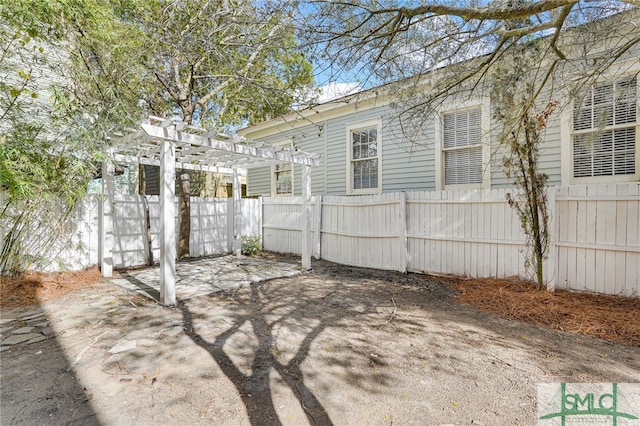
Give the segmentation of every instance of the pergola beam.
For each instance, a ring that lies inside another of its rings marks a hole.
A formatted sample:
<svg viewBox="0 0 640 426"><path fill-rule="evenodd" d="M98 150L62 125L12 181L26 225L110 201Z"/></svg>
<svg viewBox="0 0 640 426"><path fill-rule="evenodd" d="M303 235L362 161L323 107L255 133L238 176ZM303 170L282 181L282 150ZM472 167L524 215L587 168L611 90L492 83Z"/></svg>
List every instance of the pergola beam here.
<svg viewBox="0 0 640 426"><path fill-rule="evenodd" d="M299 151L295 152L280 146L273 146L260 142L249 141L243 138L235 138L212 131L201 129L170 119L150 117L149 124L142 124L141 128L114 141L109 153L112 160L156 166L160 166L160 266L161 270L160 287L161 302L167 305L174 305L176 301L175 283L176 279L176 221L175 184L176 168L213 172L233 175L233 251L238 257L241 253L241 186L240 177L244 169L290 163L303 165L302 246L302 266L306 269L311 269L311 188L310 167L319 165L319 155ZM102 219L104 223L101 239L103 243L102 257L103 273L110 273L111 246L106 237L109 233L109 218L103 214ZM107 215L112 202L106 201L102 211ZM106 182L105 195L112 194L112 185ZM104 175L109 177L107 161Z"/></svg>
<svg viewBox="0 0 640 426"><path fill-rule="evenodd" d="M186 143L194 145L206 146L215 149L232 153L243 154L248 157L256 157L279 160L283 162L289 162L312 166L319 166L319 161L309 156L295 156L273 150L255 147L242 144L243 140L239 139L232 141L224 141L211 138L204 138L200 136L178 131L171 128L160 128L147 124L142 124L142 127L146 133L154 138L166 140L172 140L181 143Z"/></svg>
<svg viewBox="0 0 640 426"><path fill-rule="evenodd" d="M187 163L176 161L174 166L178 169L193 170L225 174L232 174L234 169L228 168L211 166L206 164L199 164ZM125 162L156 166L161 166L161 161L153 158L133 156L132 155L114 154L113 159L119 162Z"/></svg>

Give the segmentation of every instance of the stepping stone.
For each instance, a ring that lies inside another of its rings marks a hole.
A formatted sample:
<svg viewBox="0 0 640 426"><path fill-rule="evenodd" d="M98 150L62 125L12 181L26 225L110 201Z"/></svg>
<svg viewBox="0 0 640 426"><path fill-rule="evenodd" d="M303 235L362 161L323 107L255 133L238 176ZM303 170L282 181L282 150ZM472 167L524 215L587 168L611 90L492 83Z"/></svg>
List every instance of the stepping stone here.
<svg viewBox="0 0 640 426"><path fill-rule="evenodd" d="M167 336L174 337L182 333L183 331L183 327L181 326L175 326L164 331L161 333Z"/></svg>
<svg viewBox="0 0 640 426"><path fill-rule="evenodd" d="M49 337L41 335L40 335L37 337L35 337L31 339L27 342L29 344L36 343L47 339Z"/></svg>
<svg viewBox="0 0 640 426"><path fill-rule="evenodd" d="M136 348L137 345L135 340L131 341L132 340L126 340L128 341L123 341L118 343L108 351L109 353L114 354L131 350Z"/></svg>
<svg viewBox="0 0 640 426"><path fill-rule="evenodd" d="M52 327L47 326L40 329L39 331L42 335L47 337L53 335L54 332Z"/></svg>
<svg viewBox="0 0 640 426"><path fill-rule="evenodd" d="M38 310L34 311L32 311L24 313L18 316L17 318L24 321L28 321L28 320L40 317L45 316L45 312Z"/></svg>
<svg viewBox="0 0 640 426"><path fill-rule="evenodd" d="M158 341L156 340L145 338L146 339L141 339L137 340L138 345L144 347L149 347L156 346L158 343Z"/></svg>
<svg viewBox="0 0 640 426"><path fill-rule="evenodd" d="M30 340L36 337L40 337L43 335L39 334L35 334L31 333L32 334L25 334L13 335L9 337L1 342L2 346L10 346L25 342Z"/></svg>
<svg viewBox="0 0 640 426"><path fill-rule="evenodd" d="M31 333L34 329L36 327L27 326L29 327L22 327L17 329L12 332L12 334L16 335L19 334L27 334Z"/></svg>

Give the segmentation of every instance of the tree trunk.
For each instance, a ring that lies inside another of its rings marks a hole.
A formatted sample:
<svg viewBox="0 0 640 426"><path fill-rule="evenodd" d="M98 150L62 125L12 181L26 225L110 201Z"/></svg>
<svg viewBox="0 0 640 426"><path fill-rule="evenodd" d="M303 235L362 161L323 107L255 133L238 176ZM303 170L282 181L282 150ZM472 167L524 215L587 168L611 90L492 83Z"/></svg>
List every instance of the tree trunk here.
<svg viewBox="0 0 640 426"><path fill-rule="evenodd" d="M179 183L179 212L180 218L179 227L178 250L178 260L190 255L190 209L191 183L189 171L184 170L180 176ZM190 126L193 116L193 111L194 105L189 100L189 96L185 96L183 100L179 102L183 115L183 121Z"/></svg>
<svg viewBox="0 0 640 426"><path fill-rule="evenodd" d="M189 173L185 172L180 175L180 224L178 246L178 260L190 255L189 249L190 237L190 200L191 192L190 177Z"/></svg>

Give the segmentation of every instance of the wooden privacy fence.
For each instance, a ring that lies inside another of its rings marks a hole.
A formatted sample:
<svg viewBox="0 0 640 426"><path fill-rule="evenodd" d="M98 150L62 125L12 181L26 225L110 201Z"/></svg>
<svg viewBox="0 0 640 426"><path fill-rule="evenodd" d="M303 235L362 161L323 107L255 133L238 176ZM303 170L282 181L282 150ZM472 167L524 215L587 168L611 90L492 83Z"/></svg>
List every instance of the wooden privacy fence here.
<svg viewBox="0 0 640 426"><path fill-rule="evenodd" d="M411 192L364 196L317 196L312 198L314 256L342 264L390 270L486 277L526 276L525 265L526 245L518 216L506 201L507 189L492 190ZM551 227L549 258L545 263L545 279L550 287L632 296L640 296L640 183L549 188ZM300 197L270 197L264 199L262 205L263 227L263 247L268 250L301 254Z"/></svg>
<svg viewBox="0 0 640 426"><path fill-rule="evenodd" d="M61 215L59 211L41 212L43 220L33 229L23 230L24 238L31 243L25 250L29 250L29 255L37 255L40 260L33 267L38 270L49 271L76 270L99 264L101 257L99 251L101 203L98 196L90 196L80 203L65 225L65 232L55 236L56 242L48 248L41 247L40 240L47 240L49 229L46 222L48 215ZM113 244L112 254L114 267L121 268L146 265L151 251L155 262L158 262L160 254L159 242L160 218L159 196L115 195L113 206L113 230L109 237ZM191 197L190 254L195 257L228 253L232 251L234 222L233 198L203 198ZM239 212L235 220L239 225L241 235L250 236L260 236L261 230L260 199L241 199ZM20 214L20 205L5 210L0 222L0 242L4 241L14 216ZM151 247L149 247L147 233L147 219L150 225ZM7 205L0 195L0 207ZM179 229L179 218L176 216L176 229Z"/></svg>
<svg viewBox="0 0 640 426"><path fill-rule="evenodd" d="M146 265L149 254L149 248L147 236L147 221L145 205L148 205L153 259L158 262L160 254L159 236L160 228L160 208L158 196L116 195L114 201L114 247L112 252L114 267L119 268ZM233 217L233 198L204 198L192 197L190 201L191 207L190 232L190 255L196 257L208 256L232 252L234 218ZM241 235L260 235L261 219L258 199L242 199L239 213L236 219L240 226ZM179 229L179 217L176 217L176 229Z"/></svg>
<svg viewBox="0 0 640 426"><path fill-rule="evenodd" d="M631 184L578 186L574 187L561 187L556 190L555 211L557 217L555 233L556 268L557 274L556 282L558 287L584 291L612 294L619 294L640 297L640 183Z"/></svg>

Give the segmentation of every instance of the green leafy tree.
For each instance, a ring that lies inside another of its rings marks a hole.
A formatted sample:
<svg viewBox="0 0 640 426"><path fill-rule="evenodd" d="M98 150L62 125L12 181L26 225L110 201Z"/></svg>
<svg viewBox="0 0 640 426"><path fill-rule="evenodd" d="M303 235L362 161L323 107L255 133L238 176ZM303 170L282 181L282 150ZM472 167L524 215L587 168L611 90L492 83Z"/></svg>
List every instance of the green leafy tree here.
<svg viewBox="0 0 640 426"><path fill-rule="evenodd" d="M85 191L86 185L94 170L95 139L91 130L92 126L75 94L72 82L61 77L69 73L64 27L60 18L66 12L64 3L19 1L0 3L0 114L0 251L0 273L16 275L34 265L44 267L55 255L52 250L56 241L55 233L63 229Z"/></svg>
<svg viewBox="0 0 640 426"><path fill-rule="evenodd" d="M96 80L90 96L107 105L120 102L120 93L134 93L133 98L126 103L133 111L139 106L148 113L161 116L176 116L186 123L210 129L227 130L236 126L277 116L289 110L299 89L312 81L312 66L298 50L290 19L292 3L286 2L262 2L215 0L205 0L185 2L133 1L107 3L112 22L106 30L104 24L94 25L76 22L78 48L76 52L78 67ZM181 219L178 256L183 257L189 253L189 198L191 194L190 173L185 171L179 178Z"/></svg>
<svg viewBox="0 0 640 426"><path fill-rule="evenodd" d="M189 124L221 130L282 114L294 104L298 88L311 83L311 65L299 52L289 18L292 5L288 2L213 1L115 0L17 0L0 4L0 129L0 182L4 194L2 262L2 273L17 273L48 257L45 247L37 255L25 256L34 248L20 242L28 232L46 225L46 220L37 221L36 205L44 211L55 211L47 203L62 203L64 214L59 217L62 224L85 193L86 183L92 176L108 135L134 124L150 114L180 118ZM181 255L188 254L188 229L182 228ZM19 215L21 202L35 213ZM183 191L183 200L188 200L189 191ZM188 208L181 214L189 216Z"/></svg>

